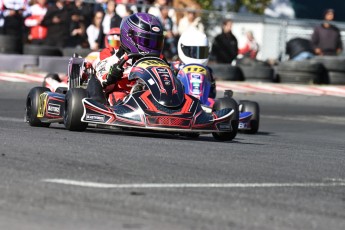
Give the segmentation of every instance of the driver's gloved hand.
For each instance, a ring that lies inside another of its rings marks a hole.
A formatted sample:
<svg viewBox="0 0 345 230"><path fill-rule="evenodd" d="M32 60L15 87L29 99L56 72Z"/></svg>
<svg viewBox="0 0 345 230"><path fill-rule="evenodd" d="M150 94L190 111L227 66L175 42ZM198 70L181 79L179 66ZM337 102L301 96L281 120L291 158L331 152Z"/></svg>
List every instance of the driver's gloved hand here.
<svg viewBox="0 0 345 230"><path fill-rule="evenodd" d="M124 69L116 64L114 64L110 69L107 76L106 81L103 82L103 86L108 86L108 85L116 83L117 80L121 79L123 75Z"/></svg>

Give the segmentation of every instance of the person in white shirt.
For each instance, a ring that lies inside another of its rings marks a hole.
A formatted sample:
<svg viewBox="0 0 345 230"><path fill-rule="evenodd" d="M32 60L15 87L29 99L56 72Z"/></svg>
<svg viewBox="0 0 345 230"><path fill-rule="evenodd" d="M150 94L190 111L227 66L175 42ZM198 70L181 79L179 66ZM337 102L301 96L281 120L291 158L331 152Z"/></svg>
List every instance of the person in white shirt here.
<svg viewBox="0 0 345 230"><path fill-rule="evenodd" d="M116 6L116 14L117 14L122 18L123 18L132 14L139 12L135 4L134 6L135 1L133 0L122 0L120 4L119 2ZM131 4L133 5L128 5Z"/></svg>
<svg viewBox="0 0 345 230"><path fill-rule="evenodd" d="M36 3L30 6L29 10L31 15L30 16L26 18L24 22L25 26L30 28L30 32L28 36L28 40L32 43L35 44L43 44L43 42L47 35L47 29L46 27L41 25L41 23L47 11L47 7L46 0L36 0Z"/></svg>
<svg viewBox="0 0 345 230"><path fill-rule="evenodd" d="M201 32L204 32L204 26L201 21L201 19L198 15L197 17L197 13L195 9L188 9L183 18L181 18L178 24L178 32L180 35L188 29L190 29L192 28L197 30Z"/></svg>
<svg viewBox="0 0 345 230"><path fill-rule="evenodd" d="M90 48L90 49L95 51L99 49L98 44L96 41L99 35L101 24L103 16L104 15L102 11L97 11L94 16L93 21L94 22L90 25L88 27L86 31Z"/></svg>

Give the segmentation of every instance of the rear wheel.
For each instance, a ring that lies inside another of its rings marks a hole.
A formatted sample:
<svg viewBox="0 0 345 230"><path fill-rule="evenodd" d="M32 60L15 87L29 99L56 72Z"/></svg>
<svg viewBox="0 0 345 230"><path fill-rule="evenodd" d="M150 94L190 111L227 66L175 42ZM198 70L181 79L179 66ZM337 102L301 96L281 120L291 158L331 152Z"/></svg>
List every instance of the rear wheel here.
<svg viewBox="0 0 345 230"><path fill-rule="evenodd" d="M67 129L71 131L85 131L88 125L88 123L82 122L81 119L84 112L84 108L82 103L82 99L87 97L87 92L85 89L79 88L72 88L67 92L65 100L64 124L66 128Z"/></svg>
<svg viewBox="0 0 345 230"><path fill-rule="evenodd" d="M47 91L51 92L49 91L51 90L45 87L35 87L31 89L27 97L26 104L26 120L29 122L30 126L41 127L49 127L50 125L50 123L44 123L37 117L39 106L39 99L41 94Z"/></svg>
<svg viewBox="0 0 345 230"><path fill-rule="evenodd" d="M240 101L241 106L242 104L241 112L251 112L252 114L252 116L250 122L250 127L252 127L248 130L245 130L244 133L253 134L257 133L259 128L260 114L260 109L258 103L253 101Z"/></svg>
<svg viewBox="0 0 345 230"><path fill-rule="evenodd" d="M216 133L217 132L212 133L213 137L217 140L224 141L228 141L234 139L236 136L238 131L239 117L239 111L237 102L232 98L219 98L215 103L213 107L213 111L222 110L220 109L230 108L234 110L234 117L230 122L231 128L232 126L232 131L228 132L224 132Z"/></svg>

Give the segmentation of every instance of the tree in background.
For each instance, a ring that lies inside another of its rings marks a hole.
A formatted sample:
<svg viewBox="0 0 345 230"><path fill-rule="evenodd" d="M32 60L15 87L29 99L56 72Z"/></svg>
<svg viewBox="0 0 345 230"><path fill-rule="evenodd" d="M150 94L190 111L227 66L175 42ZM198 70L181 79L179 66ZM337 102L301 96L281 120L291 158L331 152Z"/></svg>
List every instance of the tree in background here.
<svg viewBox="0 0 345 230"><path fill-rule="evenodd" d="M207 10L212 10L213 8L213 0L196 0L196 3L199 4L202 9Z"/></svg>
<svg viewBox="0 0 345 230"><path fill-rule="evenodd" d="M228 1L227 9L231 11L237 12L245 10L246 11L256 14L263 14L265 9L271 4L271 0L230 0L232 1Z"/></svg>

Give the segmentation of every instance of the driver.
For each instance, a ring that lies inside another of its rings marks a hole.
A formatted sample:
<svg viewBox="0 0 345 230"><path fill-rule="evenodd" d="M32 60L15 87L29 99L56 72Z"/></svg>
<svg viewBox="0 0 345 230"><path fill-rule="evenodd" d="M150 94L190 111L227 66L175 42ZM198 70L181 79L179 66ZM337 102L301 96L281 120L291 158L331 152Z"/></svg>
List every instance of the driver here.
<svg viewBox="0 0 345 230"><path fill-rule="evenodd" d="M210 48L208 39L205 33L199 31L194 29L191 29L184 32L180 37L178 43L178 54L180 61L176 61L171 63L173 71L177 72L182 69L184 65L191 64L198 64L204 66L208 70L211 82L211 87L209 95L210 98L216 98L216 89L215 80L212 73L212 69L209 67L207 65L209 58L209 54Z"/></svg>
<svg viewBox="0 0 345 230"><path fill-rule="evenodd" d="M92 64L96 72L96 78L92 77L89 81L87 89L90 97L99 102L104 104L108 101L111 106L122 100L130 92L131 88L135 82L130 82L128 79L128 75L130 71L133 60L128 60L122 67L117 64L120 59L131 53L148 53L161 55L163 46L164 35L163 34L163 28L159 19L152 15L147 13L135 13L123 19L123 20L120 26L120 46L118 49L111 47L107 47L101 51L98 58Z"/></svg>

